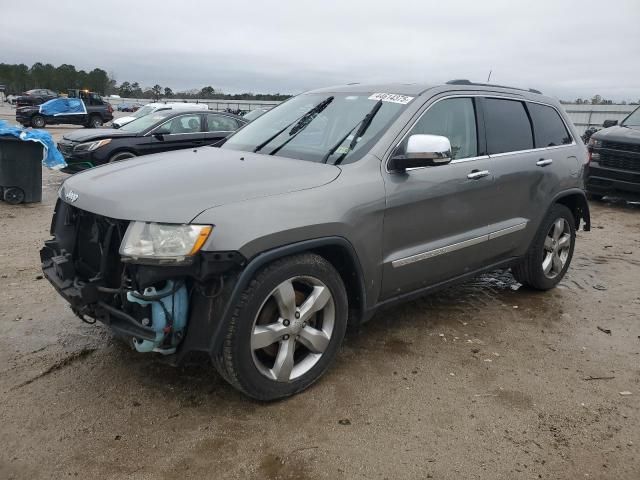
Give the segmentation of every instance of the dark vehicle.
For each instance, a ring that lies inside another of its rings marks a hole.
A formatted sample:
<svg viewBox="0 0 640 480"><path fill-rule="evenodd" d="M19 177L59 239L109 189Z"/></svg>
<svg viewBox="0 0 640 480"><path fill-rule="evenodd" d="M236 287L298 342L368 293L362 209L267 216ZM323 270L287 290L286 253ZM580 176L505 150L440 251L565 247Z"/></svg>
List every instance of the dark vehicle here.
<svg viewBox="0 0 640 480"><path fill-rule="evenodd" d="M250 111L246 113L243 117L244 118L248 121L252 121L258 118L271 109L269 108L259 108Z"/></svg>
<svg viewBox="0 0 640 480"><path fill-rule="evenodd" d="M578 227L590 228L589 209L583 187L588 151L558 101L537 92L458 80L435 86L411 84L349 85L311 91L289 99L228 137L220 148L187 149L129 162L119 162L71 176L60 187L49 239L40 253L44 275L85 322L102 321L139 352L158 352L177 365L192 355L206 354L225 380L254 399L272 400L292 395L310 386L325 373L338 354L347 326L359 326L383 307L460 282L492 269L511 268L516 280L536 290L550 290L562 280L571 263Z"/></svg>
<svg viewBox="0 0 640 480"><path fill-rule="evenodd" d="M242 117L224 113L212 113L205 111L163 110L137 119L117 129L100 129L94 131L78 130L64 136L58 144L58 148L65 158L68 165L63 171L67 173L72 173L103 164L138 156L180 149L196 147L216 143L247 123Z"/></svg>
<svg viewBox="0 0 640 480"><path fill-rule="evenodd" d="M630 195L635 198L640 195L640 106L619 124L600 130L592 134L588 142L589 156L589 163L586 179L586 191L592 199L598 200L607 195L615 194ZM608 126L606 121L604 127Z"/></svg>
<svg viewBox="0 0 640 480"><path fill-rule="evenodd" d="M55 98L59 96L56 92L48 89L33 89L22 93L24 94L16 98L15 103L18 108L28 106L36 106Z"/></svg>
<svg viewBox="0 0 640 480"><path fill-rule="evenodd" d="M67 115L63 114L53 116L49 115L44 115L40 113L40 106L35 106L16 107L16 120L26 127L43 128L47 125L62 124L82 125L88 128L97 128L113 119L113 109L111 105L103 100L101 96L95 93L82 90L69 90L69 98L82 98L86 108L86 114L71 114Z"/></svg>
<svg viewBox="0 0 640 480"><path fill-rule="evenodd" d="M140 109L142 105L140 104L122 103L117 105L117 110L123 112L135 112L139 109Z"/></svg>

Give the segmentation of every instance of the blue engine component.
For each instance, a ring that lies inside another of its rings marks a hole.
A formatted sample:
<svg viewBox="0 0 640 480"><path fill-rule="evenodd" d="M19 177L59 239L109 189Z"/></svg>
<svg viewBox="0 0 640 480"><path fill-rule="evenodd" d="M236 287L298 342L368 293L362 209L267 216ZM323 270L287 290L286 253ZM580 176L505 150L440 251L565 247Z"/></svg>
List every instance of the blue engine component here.
<svg viewBox="0 0 640 480"><path fill-rule="evenodd" d="M154 341L134 339L134 346L138 352L149 352L153 351L165 354L170 354L174 353L178 344L183 336L187 321L188 305L188 294L186 286L182 285L174 293L175 282L168 280L166 286L159 291L154 287L147 287L142 294L134 295L132 291L127 293L127 300L144 306L151 305L152 316L150 327L157 333ZM170 346L159 347L165 342L167 335L171 335ZM171 332L166 330L170 324L168 314L173 319ZM148 300L143 297L153 298Z"/></svg>

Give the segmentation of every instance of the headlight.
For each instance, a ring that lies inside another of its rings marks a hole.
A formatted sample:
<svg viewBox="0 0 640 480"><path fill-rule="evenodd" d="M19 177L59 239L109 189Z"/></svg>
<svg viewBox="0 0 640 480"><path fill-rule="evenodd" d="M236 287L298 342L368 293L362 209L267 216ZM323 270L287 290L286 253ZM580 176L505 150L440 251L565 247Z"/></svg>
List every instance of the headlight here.
<svg viewBox="0 0 640 480"><path fill-rule="evenodd" d="M186 261L200 250L212 231L212 226L204 225L183 225L139 222L130 222L120 247L120 253L123 257L127 257L137 260L167 261L169 263L182 262Z"/></svg>
<svg viewBox="0 0 640 480"><path fill-rule="evenodd" d="M111 139L104 139L98 141L83 143L76 145L74 148L75 151L92 151L105 145L111 142Z"/></svg>
<svg viewBox="0 0 640 480"><path fill-rule="evenodd" d="M602 146L602 142L603 141L592 138L590 138L588 144L589 147L594 148L601 148Z"/></svg>

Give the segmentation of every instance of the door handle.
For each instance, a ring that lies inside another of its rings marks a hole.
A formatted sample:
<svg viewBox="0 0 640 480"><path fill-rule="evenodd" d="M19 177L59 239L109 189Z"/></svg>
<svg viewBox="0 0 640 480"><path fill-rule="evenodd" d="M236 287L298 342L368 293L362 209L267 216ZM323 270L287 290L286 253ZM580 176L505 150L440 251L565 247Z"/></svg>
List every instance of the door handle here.
<svg viewBox="0 0 640 480"><path fill-rule="evenodd" d="M491 173L487 170L477 171L478 170L474 171L473 171L467 175L467 178L472 180L476 180L487 176Z"/></svg>
<svg viewBox="0 0 640 480"><path fill-rule="evenodd" d="M553 160L551 159L541 159L536 162L537 167L538 166L543 167L549 165L553 163Z"/></svg>

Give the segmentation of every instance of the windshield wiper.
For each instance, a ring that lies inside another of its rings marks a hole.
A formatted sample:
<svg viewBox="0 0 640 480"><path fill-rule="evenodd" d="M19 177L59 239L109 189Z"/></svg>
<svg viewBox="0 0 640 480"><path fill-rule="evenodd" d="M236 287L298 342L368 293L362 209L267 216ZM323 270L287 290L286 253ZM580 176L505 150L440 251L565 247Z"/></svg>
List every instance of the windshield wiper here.
<svg viewBox="0 0 640 480"><path fill-rule="evenodd" d="M256 153L288 129L293 126L293 127L289 134L295 136L301 129L305 128L308 123L330 103L331 103L335 97L331 96L326 99L301 116L297 118L292 122L284 127L259 145L254 149L254 153ZM283 147L289 141L293 139L291 137L289 140L279 147L276 151ZM303 125L301 124L305 119L309 119ZM271 152L272 155L275 152Z"/></svg>
<svg viewBox="0 0 640 480"><path fill-rule="evenodd" d="M269 153L269 155L274 155L290 142L304 129L311 123L316 116L320 113L333 101L334 97L332 95L304 115L299 120L289 133L290 137L284 142Z"/></svg>
<svg viewBox="0 0 640 480"><path fill-rule="evenodd" d="M382 106L382 100L379 100L365 117L332 147L323 158L323 162L326 163L327 161L359 125L359 127L353 138L345 151L343 151L333 164L338 165L357 144L359 138L363 136L370 125L374 117Z"/></svg>

